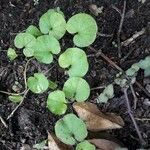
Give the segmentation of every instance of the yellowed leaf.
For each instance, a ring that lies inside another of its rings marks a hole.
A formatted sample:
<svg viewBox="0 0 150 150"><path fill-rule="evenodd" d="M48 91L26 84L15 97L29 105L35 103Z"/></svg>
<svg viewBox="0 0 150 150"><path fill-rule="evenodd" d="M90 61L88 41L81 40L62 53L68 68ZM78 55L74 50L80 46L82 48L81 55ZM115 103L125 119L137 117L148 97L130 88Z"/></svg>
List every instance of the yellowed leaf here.
<svg viewBox="0 0 150 150"><path fill-rule="evenodd" d="M117 148L121 148L119 147L121 146L116 143L115 142L104 139L89 139L91 140L87 140L98 148L98 149L103 150L115 150Z"/></svg>
<svg viewBox="0 0 150 150"><path fill-rule="evenodd" d="M73 150L73 147L69 145L67 145L61 142L55 135L48 133L48 146L49 150Z"/></svg>
<svg viewBox="0 0 150 150"><path fill-rule="evenodd" d="M80 118L86 123L88 130L93 131L100 131L104 130L111 129L121 128L124 124L124 122L121 117L113 113L109 113L105 114L100 111L95 104L93 104L89 102L80 102L82 103L77 102L73 104L73 107L77 113Z"/></svg>

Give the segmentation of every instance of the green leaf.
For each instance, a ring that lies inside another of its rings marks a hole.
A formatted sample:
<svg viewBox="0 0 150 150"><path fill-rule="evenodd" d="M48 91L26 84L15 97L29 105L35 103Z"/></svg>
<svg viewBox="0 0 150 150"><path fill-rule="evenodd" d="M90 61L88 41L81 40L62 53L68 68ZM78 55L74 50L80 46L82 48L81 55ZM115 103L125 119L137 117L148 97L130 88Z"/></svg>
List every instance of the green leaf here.
<svg viewBox="0 0 150 150"><path fill-rule="evenodd" d="M21 33L17 34L17 36L15 38L14 43L17 48L32 47L29 45L33 45L33 44L36 40L34 36L28 33Z"/></svg>
<svg viewBox="0 0 150 150"><path fill-rule="evenodd" d="M56 89L58 85L54 82L50 80L49 81L49 88L53 90L55 90Z"/></svg>
<svg viewBox="0 0 150 150"><path fill-rule="evenodd" d="M39 150L44 150L44 148L47 142L47 140L44 140L41 142L33 145L33 148Z"/></svg>
<svg viewBox="0 0 150 150"><path fill-rule="evenodd" d="M86 47L90 45L95 41L96 37L96 36L98 29L96 22L93 17L87 14L83 13L78 13L80 14L77 14L71 17L67 23L67 31L72 34L76 34L75 35L73 39L74 44L79 47Z"/></svg>
<svg viewBox="0 0 150 150"><path fill-rule="evenodd" d="M53 113L57 115L61 115L65 113L67 109L66 101L64 92L63 92L59 90L56 91L52 92L51 92L48 97L47 102L47 106L49 110Z"/></svg>
<svg viewBox="0 0 150 150"><path fill-rule="evenodd" d="M15 102L13 103L18 103L23 100L23 97L19 95L13 95L15 96L10 96L8 97L10 101Z"/></svg>
<svg viewBox="0 0 150 150"><path fill-rule="evenodd" d="M42 93L47 90L48 86L49 86L49 82L45 76L43 75L45 74L39 73L34 73L34 76L33 77L29 77L27 81L27 84L30 90L34 93Z"/></svg>
<svg viewBox="0 0 150 150"><path fill-rule="evenodd" d="M140 68L143 69L149 68L150 66L150 56L147 56L146 58L140 61L139 60L139 64L138 62Z"/></svg>
<svg viewBox="0 0 150 150"><path fill-rule="evenodd" d="M96 150L95 146L87 141L86 139L85 141L84 141L80 143L76 146L76 150Z"/></svg>
<svg viewBox="0 0 150 150"><path fill-rule="evenodd" d="M90 88L88 83L83 79L79 77L72 77L70 78L66 81L64 85L63 90L65 92L66 98L80 102L87 100L90 94Z"/></svg>
<svg viewBox="0 0 150 150"><path fill-rule="evenodd" d="M34 36L35 37L41 36L42 34L39 29L35 26L34 25L30 25L26 30L26 33L28 33Z"/></svg>
<svg viewBox="0 0 150 150"><path fill-rule="evenodd" d="M53 9L48 10L45 14L44 13L41 17L39 22L39 26L42 33L46 34L50 33L49 34L53 36L57 39L58 39L62 38L66 31L66 22L63 15L55 10Z"/></svg>
<svg viewBox="0 0 150 150"><path fill-rule="evenodd" d="M14 49L10 48L9 48L7 52L7 56L11 61L15 59L18 55L16 53Z"/></svg>
<svg viewBox="0 0 150 150"><path fill-rule="evenodd" d="M109 99L106 95L105 93L101 93L98 97L99 102L103 103L107 103L108 99Z"/></svg>
<svg viewBox="0 0 150 150"><path fill-rule="evenodd" d="M88 133L87 132L86 126L84 122L75 115L73 114L68 114L66 115L61 119L56 122L55 127L55 133L56 135L63 143L71 145L75 145L77 142L77 141L81 142L82 141L86 138Z"/></svg>
<svg viewBox="0 0 150 150"><path fill-rule="evenodd" d="M34 52L34 57L39 61L43 63L48 64L52 62L53 60L53 55L51 54L58 54L60 51L60 45L58 41L58 40L53 37L49 35L45 35L38 37L36 41L36 44Z"/></svg>
<svg viewBox="0 0 150 150"><path fill-rule="evenodd" d="M87 73L89 66L87 59L86 53L82 50L78 48L68 48L64 53L60 55L59 59L59 63L60 67L65 68L69 68L69 70L67 71L70 77L75 76L82 77Z"/></svg>

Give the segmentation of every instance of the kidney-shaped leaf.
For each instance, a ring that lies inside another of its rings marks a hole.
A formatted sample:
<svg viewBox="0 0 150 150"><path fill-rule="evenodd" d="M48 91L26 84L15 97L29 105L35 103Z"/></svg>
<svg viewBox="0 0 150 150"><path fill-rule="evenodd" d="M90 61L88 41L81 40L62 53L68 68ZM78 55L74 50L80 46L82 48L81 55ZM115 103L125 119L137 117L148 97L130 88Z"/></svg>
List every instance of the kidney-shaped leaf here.
<svg viewBox="0 0 150 150"><path fill-rule="evenodd" d="M96 22L93 17L87 14L83 13L78 13L80 14L77 14L71 17L67 23L67 31L72 34L76 34L75 35L73 39L75 45L79 47L84 47L88 46L92 44L96 38L97 30L98 30Z"/></svg>
<svg viewBox="0 0 150 150"><path fill-rule="evenodd" d="M71 145L75 145L77 141L80 142L84 140L87 136L87 131L85 123L75 115L73 114L68 114L61 119L56 122L55 127L55 131L56 135L63 143Z"/></svg>
<svg viewBox="0 0 150 150"><path fill-rule="evenodd" d="M39 26L42 33L47 34L49 33L51 35L58 39L60 39L65 34L66 30L66 22L63 15L62 14L58 12L53 9L48 10L45 14L44 13L41 17L39 22Z"/></svg>
<svg viewBox="0 0 150 150"><path fill-rule="evenodd" d="M124 122L121 117L116 115L112 113L109 113L105 114L100 111L95 104L94 104L87 102L81 103L81 102L79 103L77 102L73 104L73 107L77 113L80 118L86 123L87 127L90 131L98 131L112 129L121 128L124 124Z"/></svg>
<svg viewBox="0 0 150 150"><path fill-rule="evenodd" d="M47 89L49 85L49 81L48 80L44 75L45 74L39 73L34 73L34 76L33 77L29 77L27 81L27 84L30 90L35 93L42 93L47 90Z"/></svg>
<svg viewBox="0 0 150 150"><path fill-rule="evenodd" d="M69 68L68 72L69 76L75 76L82 77L87 73L89 66L87 59L86 53L82 50L78 48L68 48L64 53L60 55L59 60L59 65L63 68Z"/></svg>
<svg viewBox="0 0 150 150"><path fill-rule="evenodd" d="M67 107L66 102L67 104L65 97L65 95L63 91L57 90L58 91L51 92L48 97L47 102L47 106L49 110L53 113L57 115L60 115L65 113L67 109Z"/></svg>
<svg viewBox="0 0 150 150"><path fill-rule="evenodd" d="M26 30L26 33L28 33L34 36L35 37L41 36L42 34L39 29L35 26L34 25L30 25Z"/></svg>
<svg viewBox="0 0 150 150"><path fill-rule="evenodd" d="M79 77L72 77L70 78L66 81L64 85L63 90L64 91L67 98L73 100L77 100L75 101L81 102L87 100L90 94L90 88L88 83L83 79Z"/></svg>
<svg viewBox="0 0 150 150"><path fill-rule="evenodd" d="M48 64L52 62L53 61L53 57L52 54L58 54L60 51L60 45L58 41L58 40L53 37L49 35L45 35L38 37L36 41L36 44L34 53L34 57L39 61L43 63Z"/></svg>
<svg viewBox="0 0 150 150"><path fill-rule="evenodd" d="M76 146L76 150L96 150L95 146L90 143L89 142L85 140L86 141L84 141L80 143Z"/></svg>

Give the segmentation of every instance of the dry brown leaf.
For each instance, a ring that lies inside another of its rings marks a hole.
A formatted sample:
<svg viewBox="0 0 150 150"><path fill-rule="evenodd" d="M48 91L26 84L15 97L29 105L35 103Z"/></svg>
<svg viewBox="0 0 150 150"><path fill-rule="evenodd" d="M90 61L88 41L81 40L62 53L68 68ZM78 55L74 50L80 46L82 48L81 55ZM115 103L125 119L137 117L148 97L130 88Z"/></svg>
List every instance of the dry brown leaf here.
<svg viewBox="0 0 150 150"><path fill-rule="evenodd" d="M55 135L48 133L48 146L49 150L73 150L72 146L68 145L65 144L60 141Z"/></svg>
<svg viewBox="0 0 150 150"><path fill-rule="evenodd" d="M91 139L87 141L89 141L89 142L95 145L98 149L103 150L115 150L116 148L120 148L120 146L116 143L115 142L104 139Z"/></svg>
<svg viewBox="0 0 150 150"><path fill-rule="evenodd" d="M122 128L122 127L124 124L124 122L121 117L113 113L109 113L105 114L100 111L95 104L93 104L89 102L80 102L82 103L77 102L73 104L73 107L77 113L80 118L86 123L88 130L93 131L100 131L110 129Z"/></svg>

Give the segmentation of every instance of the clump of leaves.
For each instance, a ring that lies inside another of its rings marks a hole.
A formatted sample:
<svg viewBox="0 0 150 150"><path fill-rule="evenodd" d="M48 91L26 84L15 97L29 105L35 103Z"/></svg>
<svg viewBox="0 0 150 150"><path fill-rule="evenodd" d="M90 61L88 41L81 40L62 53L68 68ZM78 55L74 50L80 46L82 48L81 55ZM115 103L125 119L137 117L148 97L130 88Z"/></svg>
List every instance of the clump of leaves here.
<svg viewBox="0 0 150 150"><path fill-rule="evenodd" d="M75 101L81 102L87 100L90 94L90 88L88 83L83 79L79 77L73 77L71 78L70 78L66 81L64 85L63 90L67 98L71 100L72 101L77 100Z"/></svg>
<svg viewBox="0 0 150 150"><path fill-rule="evenodd" d="M75 34L73 40L74 44L79 47L86 47L92 44L96 38L97 30L98 30L96 22L94 19L94 18L87 14L83 13L78 13L80 14L77 14L73 16L68 20L67 25L67 31L72 34Z"/></svg>
<svg viewBox="0 0 150 150"><path fill-rule="evenodd" d="M7 52L7 56L11 61L15 59L18 55L16 53L15 49L9 48Z"/></svg>
<svg viewBox="0 0 150 150"><path fill-rule="evenodd" d="M42 15L40 19L39 24L40 29L43 34L48 34L53 36L57 39L58 39L62 38L66 31L66 22L63 15L61 14L63 13L54 9L52 9L48 10L45 14Z"/></svg>
<svg viewBox="0 0 150 150"><path fill-rule="evenodd" d="M70 76L82 77L87 73L89 66L87 59L87 57L84 51L78 48L68 48L64 53L60 55L59 60L59 65L63 68L69 68L69 70L67 72L69 75Z"/></svg>
<svg viewBox="0 0 150 150"><path fill-rule="evenodd" d="M60 115L65 113L67 108L67 104L66 106L67 101L66 101L64 92L59 90L53 92L51 92L48 97L47 102L47 106L50 111L55 114Z"/></svg>
<svg viewBox="0 0 150 150"><path fill-rule="evenodd" d="M29 77L27 81L28 88L34 93L42 93L47 90L49 86L49 82L47 78L46 78L44 74L40 73L34 73L34 76L33 77Z"/></svg>
<svg viewBox="0 0 150 150"><path fill-rule="evenodd" d="M84 122L75 115L73 114L68 114L66 115L61 119L56 122L55 127L55 133L56 135L63 143L71 145L75 145L77 142L81 142L82 141L86 138L88 133L87 132L86 126Z"/></svg>

